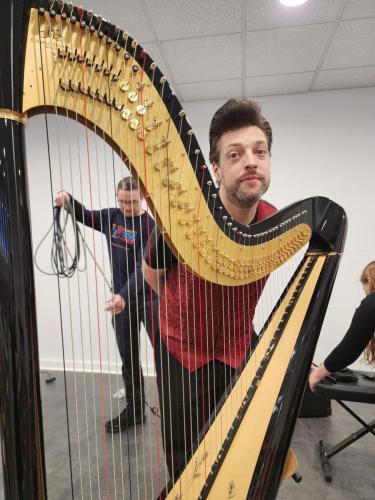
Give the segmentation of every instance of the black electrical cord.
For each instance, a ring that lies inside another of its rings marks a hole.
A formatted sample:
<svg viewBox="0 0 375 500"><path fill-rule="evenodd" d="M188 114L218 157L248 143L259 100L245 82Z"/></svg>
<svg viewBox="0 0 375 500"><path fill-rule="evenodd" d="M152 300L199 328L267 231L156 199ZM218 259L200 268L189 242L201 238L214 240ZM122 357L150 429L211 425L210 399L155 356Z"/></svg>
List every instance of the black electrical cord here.
<svg viewBox="0 0 375 500"><path fill-rule="evenodd" d="M71 278L77 269L81 272L86 270L86 249L94 261L97 268L102 275L109 290L112 290L111 284L96 261L94 256L86 242L74 215L73 209L70 201L67 201L64 211L61 207L55 206L54 209L53 222L49 229L38 245L35 254L34 260L36 268L44 274L51 276L58 276L64 278ZM38 265L37 256L39 249L48 236L53 229L53 240L51 252L51 264L52 272L45 271ZM74 238L74 252L70 251L65 235L69 223L71 223ZM84 258L84 266L81 268L78 267L81 255L82 247L85 251L83 252Z"/></svg>
<svg viewBox="0 0 375 500"><path fill-rule="evenodd" d="M81 255L81 249L84 243L84 239L73 214L71 205L69 202L64 211L61 207L55 206L53 210L53 222L49 229L38 245L35 254L34 262L38 270L44 274L52 276L53 275L65 278L69 278L73 276L78 266ZM50 259L51 263L52 272L45 271L38 265L37 256L39 250L42 244L51 232L53 230L53 240ZM70 222L72 226L73 236L74 250L71 251L66 240L65 233ZM84 271L86 267L86 258L85 260L85 266L78 271Z"/></svg>
<svg viewBox="0 0 375 500"><path fill-rule="evenodd" d="M69 278L73 276L77 268L80 257L81 241L82 236L72 213L70 204L69 202L66 212L66 217L63 222L63 226L61 223L61 207L54 206L53 242L51 256L51 260L52 268L57 276ZM74 235L74 251L73 256L70 252L65 239L65 232L70 218L72 219L72 223ZM69 260L70 257L71 263Z"/></svg>

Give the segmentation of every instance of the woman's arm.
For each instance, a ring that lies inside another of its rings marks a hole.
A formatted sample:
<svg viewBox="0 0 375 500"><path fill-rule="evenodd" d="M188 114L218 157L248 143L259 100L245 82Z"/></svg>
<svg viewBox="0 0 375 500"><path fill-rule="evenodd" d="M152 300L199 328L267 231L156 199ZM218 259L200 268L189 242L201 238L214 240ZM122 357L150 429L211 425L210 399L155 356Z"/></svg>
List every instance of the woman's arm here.
<svg viewBox="0 0 375 500"><path fill-rule="evenodd" d="M375 331L375 291L364 299L356 310L354 314L349 328L341 342L337 345L321 365L312 369L309 378L309 383L311 390L315 390L317 384L324 379L331 373L341 370L357 360L364 350L366 346L373 336Z"/></svg>
<svg viewBox="0 0 375 500"><path fill-rule="evenodd" d="M339 371L356 361L363 352L366 346L373 336L375 331L375 291L363 299L360 305L356 310L354 314L349 328L341 342L337 346L329 355L324 362L325 367L331 372Z"/></svg>

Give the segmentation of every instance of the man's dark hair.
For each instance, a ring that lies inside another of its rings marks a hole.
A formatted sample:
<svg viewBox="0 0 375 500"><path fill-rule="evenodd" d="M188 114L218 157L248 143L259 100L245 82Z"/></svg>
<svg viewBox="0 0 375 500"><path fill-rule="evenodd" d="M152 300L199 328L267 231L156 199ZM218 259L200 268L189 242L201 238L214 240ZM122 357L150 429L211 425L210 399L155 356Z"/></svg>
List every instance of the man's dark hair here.
<svg viewBox="0 0 375 500"><path fill-rule="evenodd" d="M272 130L268 121L262 116L260 104L249 99L230 99L216 111L211 121L209 133L210 150L209 157L211 162L218 163L219 157L219 153L217 145L222 135L226 132L249 126L256 126L262 130L266 136L269 152L271 152L272 138Z"/></svg>
<svg viewBox="0 0 375 500"><path fill-rule="evenodd" d="M117 186L117 192L120 190L131 191L135 190L139 190L139 187L137 183L133 177L129 176L120 180Z"/></svg>

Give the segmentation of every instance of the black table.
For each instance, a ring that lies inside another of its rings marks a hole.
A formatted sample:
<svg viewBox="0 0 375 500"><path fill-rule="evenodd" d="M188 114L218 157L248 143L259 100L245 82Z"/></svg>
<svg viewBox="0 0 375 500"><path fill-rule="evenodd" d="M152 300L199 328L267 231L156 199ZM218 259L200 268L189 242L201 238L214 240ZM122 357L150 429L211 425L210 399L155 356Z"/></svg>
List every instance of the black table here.
<svg viewBox="0 0 375 500"><path fill-rule="evenodd" d="M329 378L317 385L317 390L318 394L323 397L336 400L352 417L360 423L362 427L335 445L328 447L324 441L319 441L319 446L321 463L325 480L328 482L332 482L331 468L329 463L329 459L368 433L375 435L375 419L367 423L341 400L371 404L375 404L375 372L354 371L354 374L358 375L358 380L351 382L339 382L333 383Z"/></svg>

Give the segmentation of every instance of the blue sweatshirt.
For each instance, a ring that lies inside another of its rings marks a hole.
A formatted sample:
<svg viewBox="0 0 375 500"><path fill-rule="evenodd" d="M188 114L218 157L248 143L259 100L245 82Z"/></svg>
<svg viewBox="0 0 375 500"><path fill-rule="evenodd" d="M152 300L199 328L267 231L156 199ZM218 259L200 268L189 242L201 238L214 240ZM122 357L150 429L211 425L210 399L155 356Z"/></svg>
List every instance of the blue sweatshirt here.
<svg viewBox="0 0 375 500"><path fill-rule="evenodd" d="M148 237L155 225L154 220L145 212L139 216L125 217L119 208L108 208L100 210L88 210L79 202L70 195L70 199L76 220L103 233L106 237L110 260L112 267L112 274L113 292L122 296L126 303L138 302L142 306L144 293L147 301L150 296L150 286L144 282L142 274L142 261L143 251L147 252Z"/></svg>

